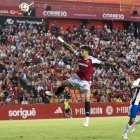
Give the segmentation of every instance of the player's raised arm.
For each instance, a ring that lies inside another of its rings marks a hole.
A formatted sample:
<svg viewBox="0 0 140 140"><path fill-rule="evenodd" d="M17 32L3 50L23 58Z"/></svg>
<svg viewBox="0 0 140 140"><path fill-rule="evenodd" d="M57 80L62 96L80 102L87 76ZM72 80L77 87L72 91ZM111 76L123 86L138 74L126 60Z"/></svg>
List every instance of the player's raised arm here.
<svg viewBox="0 0 140 140"><path fill-rule="evenodd" d="M116 64L114 63L106 62L102 62L103 65L110 66L116 66Z"/></svg>
<svg viewBox="0 0 140 140"><path fill-rule="evenodd" d="M64 44L65 48L69 50L71 50L69 51L75 54L77 51L69 44L62 39L63 38L59 36L57 39Z"/></svg>
<svg viewBox="0 0 140 140"><path fill-rule="evenodd" d="M116 64L114 63L107 62L101 61L97 59L98 60L94 59L93 63L97 65L98 66L99 65L103 65L115 68L116 70L115 66L116 68ZM96 60L96 61L95 62L95 60Z"/></svg>

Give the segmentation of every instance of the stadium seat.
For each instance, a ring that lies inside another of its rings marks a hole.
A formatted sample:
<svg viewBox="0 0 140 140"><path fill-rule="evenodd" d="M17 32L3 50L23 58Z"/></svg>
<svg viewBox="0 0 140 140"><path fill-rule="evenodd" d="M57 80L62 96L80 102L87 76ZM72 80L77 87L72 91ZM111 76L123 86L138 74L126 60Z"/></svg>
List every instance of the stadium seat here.
<svg viewBox="0 0 140 140"><path fill-rule="evenodd" d="M81 94L76 94L76 97L79 98L81 97Z"/></svg>
<svg viewBox="0 0 140 140"><path fill-rule="evenodd" d="M85 98L83 97L81 98L82 102L85 102Z"/></svg>
<svg viewBox="0 0 140 140"><path fill-rule="evenodd" d="M80 94L80 90L79 89L75 89L75 94Z"/></svg>
<svg viewBox="0 0 140 140"><path fill-rule="evenodd" d="M76 94L74 92L72 95L71 93L71 98L76 98Z"/></svg>
<svg viewBox="0 0 140 140"><path fill-rule="evenodd" d="M76 97L75 99L74 97L72 100L73 103L76 103L77 101Z"/></svg>
<svg viewBox="0 0 140 140"><path fill-rule="evenodd" d="M95 97L93 96L95 95L91 94L91 98Z"/></svg>
<svg viewBox="0 0 140 140"><path fill-rule="evenodd" d="M54 103L54 99L52 98L50 99L49 100L50 103Z"/></svg>
<svg viewBox="0 0 140 140"><path fill-rule="evenodd" d="M58 103L59 101L59 99L54 99L54 103Z"/></svg>
<svg viewBox="0 0 140 140"><path fill-rule="evenodd" d="M14 100L14 104L19 104L18 100Z"/></svg>
<svg viewBox="0 0 140 140"><path fill-rule="evenodd" d="M72 88L69 89L70 94L73 94L74 93L74 89Z"/></svg>
<svg viewBox="0 0 140 140"><path fill-rule="evenodd" d="M69 103L72 103L73 102L72 99L68 99Z"/></svg>

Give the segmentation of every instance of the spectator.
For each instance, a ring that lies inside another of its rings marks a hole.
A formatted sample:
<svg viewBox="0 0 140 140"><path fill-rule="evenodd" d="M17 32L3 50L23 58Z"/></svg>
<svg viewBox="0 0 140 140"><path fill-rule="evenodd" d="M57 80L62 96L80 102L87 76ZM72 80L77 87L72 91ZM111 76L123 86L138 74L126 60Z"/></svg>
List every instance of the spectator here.
<svg viewBox="0 0 140 140"><path fill-rule="evenodd" d="M28 102L24 97L23 100L22 99L21 104L28 104Z"/></svg>
<svg viewBox="0 0 140 140"><path fill-rule="evenodd" d="M68 103L68 99L65 99L64 102L64 113L65 117L67 117L71 118L72 117L72 113L69 102Z"/></svg>
<svg viewBox="0 0 140 140"><path fill-rule="evenodd" d="M116 69L112 68L108 70L102 66L97 68L93 77L93 83L95 82L99 85L97 89L99 91L95 97L98 103L100 101L101 95L100 90L106 92L108 86L113 93L106 95L109 100L113 101L114 95L117 92L121 92L125 90L129 90L128 86L123 75L127 73L131 78L131 80L135 79L135 74L140 71L139 64L139 38L130 33L130 30L118 29L110 29L107 24L103 30L101 27L96 28L92 26L88 28L82 24L80 27L74 24L73 29L68 27L66 32L63 28L60 30L60 26L55 22L52 26L51 30L49 31L46 24L42 20L42 24L17 24L13 23L11 25L7 23L0 26L0 38L1 42L0 47L0 80L3 85L3 89L8 94L17 92L13 96L17 96L18 100L21 94L18 88L18 85L22 86L23 90L27 90L29 94L32 89L32 93L27 96L29 103L36 103L37 93L39 92L43 92L39 89L37 92L36 88L38 84L46 90L50 90L53 92L55 88L53 87L60 85L63 79L72 76L76 70L76 66L77 60L67 51L65 51L63 45L56 41L55 35L59 35L61 31L61 35L71 44L74 44L77 51L83 45L89 44L92 50L92 54L99 59L117 63ZM119 97L124 101L130 100L130 94L129 92L124 96ZM7 95L4 94L3 101L5 102ZM9 81L12 81L9 88ZM100 79L102 79L102 84L100 83ZM110 80L109 84L106 79ZM41 98L44 95L40 94ZM20 100L22 102L22 95ZM57 71L59 68L59 72Z"/></svg>

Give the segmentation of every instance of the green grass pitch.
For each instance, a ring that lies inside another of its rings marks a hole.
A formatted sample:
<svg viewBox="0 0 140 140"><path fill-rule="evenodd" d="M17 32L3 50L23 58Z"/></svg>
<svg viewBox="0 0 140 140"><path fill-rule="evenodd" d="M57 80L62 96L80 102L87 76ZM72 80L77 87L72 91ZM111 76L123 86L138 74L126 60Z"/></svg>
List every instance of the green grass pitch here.
<svg viewBox="0 0 140 140"><path fill-rule="evenodd" d="M84 118L80 118L62 119L56 119L36 120L18 120L0 121L0 140L121 140L121 135L124 128L124 126L128 120L128 117L96 117L90 119L90 125L87 129L83 127ZM129 139L132 140L140 140L139 136L140 126L137 126L136 132L134 134L130 131L128 135Z"/></svg>

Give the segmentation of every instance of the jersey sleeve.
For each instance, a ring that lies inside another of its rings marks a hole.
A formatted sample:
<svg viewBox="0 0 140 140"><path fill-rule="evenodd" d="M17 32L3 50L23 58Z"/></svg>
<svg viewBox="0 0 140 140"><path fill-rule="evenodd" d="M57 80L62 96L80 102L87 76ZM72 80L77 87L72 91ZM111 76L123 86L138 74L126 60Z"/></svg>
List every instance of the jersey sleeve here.
<svg viewBox="0 0 140 140"><path fill-rule="evenodd" d="M134 81L133 80L132 87L132 88L139 85L140 83L140 78L138 79Z"/></svg>
<svg viewBox="0 0 140 140"><path fill-rule="evenodd" d="M92 59L92 64L101 64L102 61L101 61L94 57L90 56L91 61Z"/></svg>

